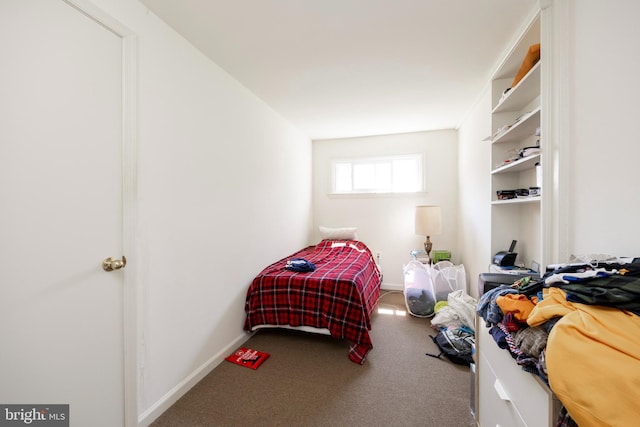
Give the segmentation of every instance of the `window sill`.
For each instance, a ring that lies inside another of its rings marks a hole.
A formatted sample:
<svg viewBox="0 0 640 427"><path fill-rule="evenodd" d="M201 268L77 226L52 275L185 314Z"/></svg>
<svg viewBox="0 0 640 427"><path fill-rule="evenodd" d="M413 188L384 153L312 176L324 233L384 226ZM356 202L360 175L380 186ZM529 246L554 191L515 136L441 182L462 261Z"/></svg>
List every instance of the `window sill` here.
<svg viewBox="0 0 640 427"><path fill-rule="evenodd" d="M372 198L414 198L423 197L429 193L422 191L421 192L417 192L395 193L391 192L381 193L368 192L364 193L327 193L327 197L331 199L349 199Z"/></svg>

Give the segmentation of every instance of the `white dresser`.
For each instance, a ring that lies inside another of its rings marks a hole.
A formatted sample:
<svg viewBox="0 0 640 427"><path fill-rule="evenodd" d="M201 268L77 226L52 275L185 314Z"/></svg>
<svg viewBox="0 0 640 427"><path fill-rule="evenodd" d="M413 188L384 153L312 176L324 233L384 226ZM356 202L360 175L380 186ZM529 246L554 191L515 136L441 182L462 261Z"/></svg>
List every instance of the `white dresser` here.
<svg viewBox="0 0 640 427"><path fill-rule="evenodd" d="M548 387L538 376L526 372L517 364L508 351L498 347L493 338L488 332L483 319L478 317L476 335L476 374L475 413L478 426L483 427L547 427L554 426L560 409L559 402Z"/></svg>

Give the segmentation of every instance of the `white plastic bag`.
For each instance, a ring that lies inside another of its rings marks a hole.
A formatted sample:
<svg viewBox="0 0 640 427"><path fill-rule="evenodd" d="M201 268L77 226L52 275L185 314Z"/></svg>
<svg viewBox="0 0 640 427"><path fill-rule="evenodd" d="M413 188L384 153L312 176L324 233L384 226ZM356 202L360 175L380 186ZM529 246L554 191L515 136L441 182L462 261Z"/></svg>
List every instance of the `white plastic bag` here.
<svg viewBox="0 0 640 427"><path fill-rule="evenodd" d="M443 327L446 328L451 328L455 329L461 327L463 324L457 312L452 308L447 305L442 307L441 307L435 315L431 320L431 326L435 328Z"/></svg>
<svg viewBox="0 0 640 427"><path fill-rule="evenodd" d="M467 294L462 290L456 290L448 295L448 306L456 312L461 322L466 326L475 331L475 313L477 302L474 298Z"/></svg>

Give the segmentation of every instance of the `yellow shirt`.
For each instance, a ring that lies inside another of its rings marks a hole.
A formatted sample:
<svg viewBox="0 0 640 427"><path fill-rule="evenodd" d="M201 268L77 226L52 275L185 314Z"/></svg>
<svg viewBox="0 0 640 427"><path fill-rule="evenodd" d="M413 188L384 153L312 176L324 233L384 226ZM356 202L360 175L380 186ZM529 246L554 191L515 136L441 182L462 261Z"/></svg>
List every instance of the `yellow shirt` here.
<svg viewBox="0 0 640 427"><path fill-rule="evenodd" d="M563 290L552 287L543 290L544 299L538 303L527 319L529 326L537 326L554 317L563 316L550 331L545 355L550 387L580 427L625 427L638 425L638 417L640 410L640 317L630 312L614 308L568 302Z"/></svg>

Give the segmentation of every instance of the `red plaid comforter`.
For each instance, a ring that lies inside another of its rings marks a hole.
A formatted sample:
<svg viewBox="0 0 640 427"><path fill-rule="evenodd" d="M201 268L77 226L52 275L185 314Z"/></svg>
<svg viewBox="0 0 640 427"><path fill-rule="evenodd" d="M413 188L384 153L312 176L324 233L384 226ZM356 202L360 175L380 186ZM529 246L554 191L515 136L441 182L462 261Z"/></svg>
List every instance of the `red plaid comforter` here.
<svg viewBox="0 0 640 427"><path fill-rule="evenodd" d="M271 325L307 326L328 329L332 337L346 339L353 342L348 356L352 361L361 364L373 346L368 332L371 328L370 316L378 301L381 279L381 275L370 251L364 243L357 241L343 241L323 240L318 245L305 248L265 268L253 281L247 293L245 306L246 316L244 329L251 332L255 326ZM286 261L293 258L302 258L314 263L317 269L312 272L294 272L285 269Z"/></svg>

